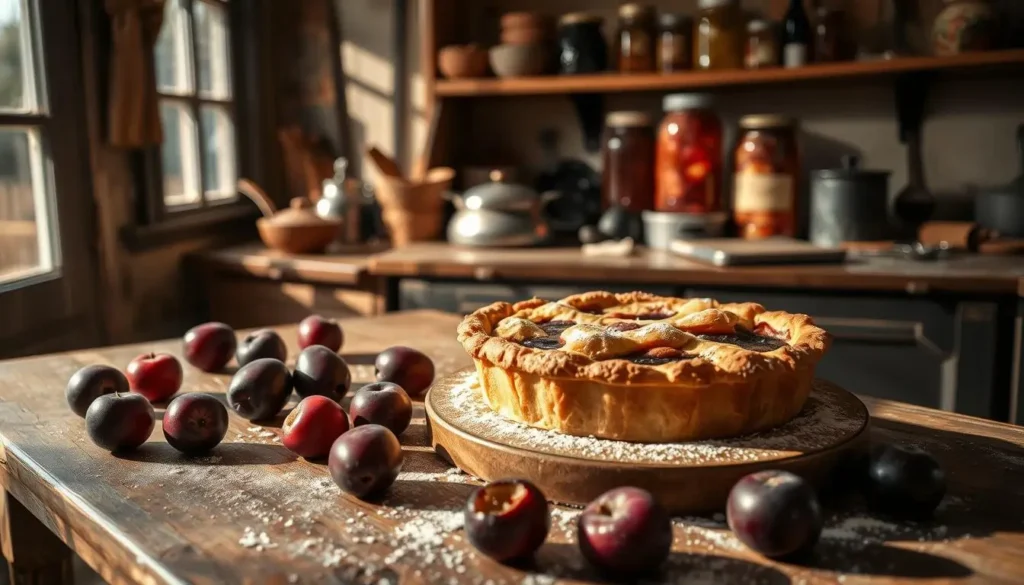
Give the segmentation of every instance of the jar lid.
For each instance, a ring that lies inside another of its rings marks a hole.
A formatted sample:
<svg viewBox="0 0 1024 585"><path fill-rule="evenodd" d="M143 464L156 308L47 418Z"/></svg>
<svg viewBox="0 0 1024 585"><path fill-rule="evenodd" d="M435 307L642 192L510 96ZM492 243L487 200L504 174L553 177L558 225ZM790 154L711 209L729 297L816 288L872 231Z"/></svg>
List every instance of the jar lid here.
<svg viewBox="0 0 1024 585"><path fill-rule="evenodd" d="M618 12L620 18L627 19L633 19L650 17L652 15L653 11L651 7L647 5L638 3L628 3L620 6Z"/></svg>
<svg viewBox="0 0 1024 585"><path fill-rule="evenodd" d="M815 170L810 173L813 178L824 179L835 179L844 180L874 178L874 177L883 178L888 177L891 173L890 171L880 170L870 170L860 168L860 158L855 155L844 155L841 159L841 168Z"/></svg>
<svg viewBox="0 0 1024 585"><path fill-rule="evenodd" d="M611 127L644 127L653 126L653 120L647 113L638 111L615 111L607 114L605 121L606 126Z"/></svg>
<svg viewBox="0 0 1024 585"><path fill-rule="evenodd" d="M559 20L559 25L564 25L588 23L599 23L603 22L603 18L599 15L593 13L583 12L575 12L563 15Z"/></svg>
<svg viewBox="0 0 1024 585"><path fill-rule="evenodd" d="M692 109L700 109L710 107L712 100L710 94L684 93L666 95L663 99L663 111L678 111Z"/></svg>
<svg viewBox="0 0 1024 585"><path fill-rule="evenodd" d="M739 121L739 126L746 129L760 129L783 128L788 128L796 126L796 120L791 117L782 115L762 114L750 115L742 117Z"/></svg>
<svg viewBox="0 0 1024 585"><path fill-rule="evenodd" d="M753 33L765 31L770 29L772 25L769 21L762 19L755 19L750 21L747 25L747 31Z"/></svg>
<svg viewBox="0 0 1024 585"><path fill-rule="evenodd" d="M698 4L698 8L701 10L718 8L738 4L737 0L699 0Z"/></svg>

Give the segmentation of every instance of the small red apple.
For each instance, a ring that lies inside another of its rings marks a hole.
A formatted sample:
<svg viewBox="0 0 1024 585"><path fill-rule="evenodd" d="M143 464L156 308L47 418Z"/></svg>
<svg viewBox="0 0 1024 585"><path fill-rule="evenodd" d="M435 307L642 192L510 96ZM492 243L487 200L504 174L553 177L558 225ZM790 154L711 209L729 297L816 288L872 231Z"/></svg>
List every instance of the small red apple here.
<svg viewBox="0 0 1024 585"><path fill-rule="evenodd" d="M161 402L167 400L180 389L183 378L183 370L181 364L174 356L164 353L158 354L150 353L138 356L129 363L126 372L131 389L143 396L151 402Z"/></svg>
<svg viewBox="0 0 1024 585"><path fill-rule="evenodd" d="M328 455L335 440L349 429L348 416L339 404L328 397L314 395L303 398L286 418L282 426L282 444L291 451L307 459L322 458Z"/></svg>
<svg viewBox="0 0 1024 585"><path fill-rule="evenodd" d="M298 329L298 344L300 349L315 345L322 345L336 352L342 347L344 340L344 335L341 327L336 321L327 319L319 315L311 315L300 322Z"/></svg>

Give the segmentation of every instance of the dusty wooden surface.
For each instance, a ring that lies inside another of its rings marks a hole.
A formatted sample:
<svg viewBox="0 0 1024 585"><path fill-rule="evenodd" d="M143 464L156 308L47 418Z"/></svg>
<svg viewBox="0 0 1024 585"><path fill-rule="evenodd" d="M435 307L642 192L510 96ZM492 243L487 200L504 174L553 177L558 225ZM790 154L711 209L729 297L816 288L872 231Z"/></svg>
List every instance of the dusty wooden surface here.
<svg viewBox="0 0 1024 585"><path fill-rule="evenodd" d="M554 514L551 535L532 566L503 567L475 554L462 537L460 509L475 481L450 469L432 454L421 415L404 435L405 470L381 503L363 503L345 497L332 485L323 463L297 459L280 445L278 426L257 426L233 416L226 441L207 457L186 458L166 445L158 428L148 443L136 453L115 457L91 445L81 422L63 403L64 382L80 365L101 362L122 366L143 350L180 352L179 340L0 362L0 483L108 580L117 583L468 583L472 584L588 582L600 576L585 565L573 542L575 512L560 507ZM672 583L892 583L913 577L924 583L1020 583L1024 578L1024 433L1016 427L883 401L865 400L875 416L873 435L923 446L941 459L950 476L950 494L933 524L911 525L865 516L854 503L838 506L828 522L816 559L808 566L770 563L747 550L724 529L720 517L677 518L675 550L663 573L650 581ZM356 383L370 380L373 356L388 345L406 342L432 355L442 375L470 365L453 336L458 318L428 311L346 321L345 357L352 363ZM186 388L223 396L229 376L204 374L186 367ZM294 327L281 327L284 337L294 345Z"/></svg>

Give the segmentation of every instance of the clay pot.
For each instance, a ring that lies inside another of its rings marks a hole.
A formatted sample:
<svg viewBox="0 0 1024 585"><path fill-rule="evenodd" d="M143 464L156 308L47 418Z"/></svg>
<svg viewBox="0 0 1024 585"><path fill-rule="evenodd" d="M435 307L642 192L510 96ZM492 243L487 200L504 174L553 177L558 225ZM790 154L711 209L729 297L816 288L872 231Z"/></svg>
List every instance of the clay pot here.
<svg viewBox="0 0 1024 585"><path fill-rule="evenodd" d="M256 220L257 228L261 239L268 248L292 254L322 253L336 238L342 225L340 220L320 217L315 213L312 202L305 198L293 198L288 209L277 211L273 202L267 194L254 183L242 178L238 182L238 190L255 202L265 217Z"/></svg>
<svg viewBox="0 0 1024 585"><path fill-rule="evenodd" d="M546 30L539 28L514 28L501 30L501 40L503 44L514 45L539 45L545 43L547 38Z"/></svg>
<svg viewBox="0 0 1024 585"><path fill-rule="evenodd" d="M481 46L474 44L467 45L451 45L440 49L438 57L438 65L442 74L449 79L460 79L484 77L487 73L487 51Z"/></svg>

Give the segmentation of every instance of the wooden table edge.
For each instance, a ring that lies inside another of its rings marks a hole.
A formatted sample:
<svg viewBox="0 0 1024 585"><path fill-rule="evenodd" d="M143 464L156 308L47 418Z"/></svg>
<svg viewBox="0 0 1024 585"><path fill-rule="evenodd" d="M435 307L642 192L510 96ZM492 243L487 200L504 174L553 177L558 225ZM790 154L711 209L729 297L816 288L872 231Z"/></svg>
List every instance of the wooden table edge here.
<svg viewBox="0 0 1024 585"><path fill-rule="evenodd" d="M181 579L159 561L118 531L115 524L76 493L58 488L59 481L43 469L0 433L0 484L35 516L37 520L61 540L110 585L132 585L140 583L172 585L187 585L187 581ZM131 557L135 570L142 574L127 575L115 562L108 562L109 546L102 546L82 530L82 526L90 528L114 541L124 554ZM56 501L63 501L71 506L53 506Z"/></svg>

